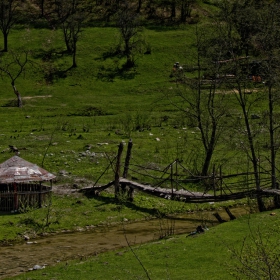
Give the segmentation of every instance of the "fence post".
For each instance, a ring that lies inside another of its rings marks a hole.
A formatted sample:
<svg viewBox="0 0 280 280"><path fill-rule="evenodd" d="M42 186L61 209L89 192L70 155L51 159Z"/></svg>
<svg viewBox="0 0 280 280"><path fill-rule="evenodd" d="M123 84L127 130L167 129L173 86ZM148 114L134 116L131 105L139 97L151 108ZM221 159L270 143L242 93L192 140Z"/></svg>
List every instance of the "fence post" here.
<svg viewBox="0 0 280 280"><path fill-rule="evenodd" d="M123 145L122 141L119 145L117 159L116 163L115 178L114 182L115 190L115 197L117 198L119 193L119 189L120 183L119 185L120 171L120 167L121 157L123 149Z"/></svg>
<svg viewBox="0 0 280 280"><path fill-rule="evenodd" d="M214 193L214 197L216 197L216 191L215 176L215 164L213 167L212 177L213 179L213 187Z"/></svg>
<svg viewBox="0 0 280 280"><path fill-rule="evenodd" d="M132 139L130 139L128 145L127 152L126 156L124 169L123 174L123 178L127 178L128 170L129 170L129 166L131 155L132 145L133 147ZM128 199L131 201L133 201L133 193L134 189L131 187L130 187L127 196L128 194ZM122 187L123 191L125 191L126 187L125 183Z"/></svg>
<svg viewBox="0 0 280 280"><path fill-rule="evenodd" d="M132 145L133 147L132 139L130 139L128 145L127 152L126 156L124 169L123 174L123 178L127 178L128 171L129 167L130 157L131 159L131 155Z"/></svg>

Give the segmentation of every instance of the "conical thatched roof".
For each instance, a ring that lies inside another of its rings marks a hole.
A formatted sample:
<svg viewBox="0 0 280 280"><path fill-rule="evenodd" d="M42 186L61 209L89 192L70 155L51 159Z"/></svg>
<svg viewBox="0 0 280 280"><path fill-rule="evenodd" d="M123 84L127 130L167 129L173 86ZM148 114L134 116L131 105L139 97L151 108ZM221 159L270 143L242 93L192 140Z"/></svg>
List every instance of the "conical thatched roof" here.
<svg viewBox="0 0 280 280"><path fill-rule="evenodd" d="M23 182L47 181L49 181L55 178L55 176L42 168L38 167L38 166L23 159L17 156L13 156L13 157L9 159L1 164L0 165L0 183L9 183L18 182L16 183Z"/></svg>

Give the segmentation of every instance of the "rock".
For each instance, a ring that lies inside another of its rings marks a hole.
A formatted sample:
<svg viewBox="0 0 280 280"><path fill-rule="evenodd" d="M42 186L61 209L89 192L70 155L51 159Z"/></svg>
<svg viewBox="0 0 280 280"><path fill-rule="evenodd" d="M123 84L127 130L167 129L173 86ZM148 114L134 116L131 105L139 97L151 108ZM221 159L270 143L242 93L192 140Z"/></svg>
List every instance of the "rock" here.
<svg viewBox="0 0 280 280"><path fill-rule="evenodd" d="M9 144L10 151L13 152L18 152L18 148L16 146L10 145Z"/></svg>
<svg viewBox="0 0 280 280"><path fill-rule="evenodd" d="M90 150L92 147L92 145L91 144L87 144L85 147L86 150Z"/></svg>
<svg viewBox="0 0 280 280"><path fill-rule="evenodd" d="M26 241L30 239L30 237L26 235L23 236Z"/></svg>
<svg viewBox="0 0 280 280"><path fill-rule="evenodd" d="M33 244L37 244L37 242L36 241L32 242L33 241L29 241L25 243L29 245Z"/></svg>
<svg viewBox="0 0 280 280"><path fill-rule="evenodd" d="M46 268L45 267L45 265L42 266L38 265L34 265L33 269L31 270L38 270Z"/></svg>
<svg viewBox="0 0 280 280"><path fill-rule="evenodd" d="M59 175L65 176L69 173L65 170L60 170L59 173Z"/></svg>

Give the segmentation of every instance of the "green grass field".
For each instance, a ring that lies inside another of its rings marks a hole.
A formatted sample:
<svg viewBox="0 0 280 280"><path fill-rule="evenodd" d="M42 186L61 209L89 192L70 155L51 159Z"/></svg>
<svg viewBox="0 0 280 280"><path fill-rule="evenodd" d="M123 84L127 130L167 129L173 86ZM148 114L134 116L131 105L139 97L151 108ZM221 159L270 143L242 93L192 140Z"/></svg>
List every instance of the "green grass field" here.
<svg viewBox="0 0 280 280"><path fill-rule="evenodd" d="M2 121L3 125L1 129L1 158L4 162L11 154L5 151L10 144L18 147L23 158L41 164L43 157L48 147L48 153L55 156L47 156L44 163L45 169L55 173L62 169L67 169L74 175L97 177L107 162L98 158L99 166L86 159L79 163L74 159L73 152L78 153L84 151L86 145L92 145L92 151L99 153L116 153L118 144L123 140L127 142L129 138L133 138L134 148L133 153L137 159L141 153L140 162L152 157L156 163L167 163L176 157L176 150L171 147L175 144L182 146L184 139L179 139L178 131L173 131L172 125L176 123L177 113L164 97L164 93L172 86L169 80L169 75L174 61L184 57L183 51L188 39L187 30L157 31L146 29L145 33L152 46L152 54L139 57L136 68L121 76L116 72L122 63L111 59L102 60L102 56L115 43L114 38L118 31L113 28L88 28L83 33L78 46L78 67L68 71L66 77L55 80L50 86L44 83L40 70L41 65L34 65L35 73L28 72L16 82L17 89L21 92L24 102L24 107L20 109L8 106L15 98L8 79L2 81L4 90L0 100ZM42 47L42 41L48 38L50 31L45 30L30 30L31 43L38 53ZM16 39L26 30L16 30L10 34L10 41L11 49ZM61 71L66 70L68 58L64 57L55 60ZM143 132L135 129L137 125L143 128ZM98 143L109 143L99 147ZM104 78L98 78L101 71ZM155 140L158 136L160 143ZM57 44L58 50L61 45ZM181 130L180 134L186 132ZM173 54L167 56L169 52ZM61 158L57 156L63 154Z"/></svg>
<svg viewBox="0 0 280 280"><path fill-rule="evenodd" d="M64 49L58 31L53 36L53 31L32 29L27 31L23 29L14 30L9 37L11 49L17 46L21 48L29 47L33 52L33 63L15 83L23 98L24 106L20 109L15 106L16 99L8 78L3 75L0 105L2 123L1 130L0 160L4 161L10 157L9 145L15 145L19 150L22 158L44 166L47 170L56 174L63 168L74 176L89 177L95 181L109 163L104 154L113 155L117 154L117 145L122 141L133 140L133 163L146 165L148 162L162 169L177 158L183 161L186 168L193 170L200 169L203 150L198 130L193 126L185 115L173 106L167 96L176 95L176 85L169 77L174 62L178 61L192 65L194 63L193 44L195 29L193 24L185 27L173 29L163 27L160 29L146 28L144 34L151 46L151 54L139 56L136 61L136 67L126 72L120 72L123 61L116 58L103 59L103 55L116 44L117 28L89 28L85 29L78 43L78 51L77 55L78 67L66 71L71 65L71 57L57 55L53 54L53 62L60 71L59 77L54 77L53 84L46 84L42 71L46 66L38 57L46 40L51 40L51 47L58 52ZM212 164L222 165L226 173L235 173L248 165L242 147L235 146L239 140L235 130L225 130L216 148ZM228 94L226 104L231 108L233 116L238 116L235 97ZM94 158L80 158L79 153L85 152L88 145L97 154ZM265 108L264 104L262 108L257 107L251 111L257 114ZM113 177L111 173L103 179L104 184ZM227 118L227 125L231 126L232 118ZM268 139L259 138L261 143L266 143ZM17 40L25 36L29 38L25 40ZM23 46L15 44L19 41Z"/></svg>

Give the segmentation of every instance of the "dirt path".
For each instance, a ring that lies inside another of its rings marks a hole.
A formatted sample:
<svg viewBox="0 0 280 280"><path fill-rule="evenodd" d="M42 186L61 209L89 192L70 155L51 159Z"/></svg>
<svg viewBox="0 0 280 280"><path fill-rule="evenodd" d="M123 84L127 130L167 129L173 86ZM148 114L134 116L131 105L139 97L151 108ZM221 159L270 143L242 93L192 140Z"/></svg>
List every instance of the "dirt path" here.
<svg viewBox="0 0 280 280"><path fill-rule="evenodd" d="M94 255L102 252L127 246L126 237L131 245L135 244L139 244L158 239L160 235L166 228L170 227L171 220L151 220L125 224L109 228L101 227L97 227L93 230L89 232L83 232L67 233L55 235L50 235L43 238L28 241L21 244L11 244L7 246L0 247L0 279L4 279L10 276L22 273L32 269L35 265L46 266L54 265L59 262L70 259L80 258L84 256ZM197 226L201 224L201 214L187 214L180 217L176 217L174 226L175 234L188 233L194 231ZM217 222L212 213L208 213L207 226L215 226ZM239 209L233 212L237 217L245 213L244 209ZM229 220L228 216L224 217Z"/></svg>

